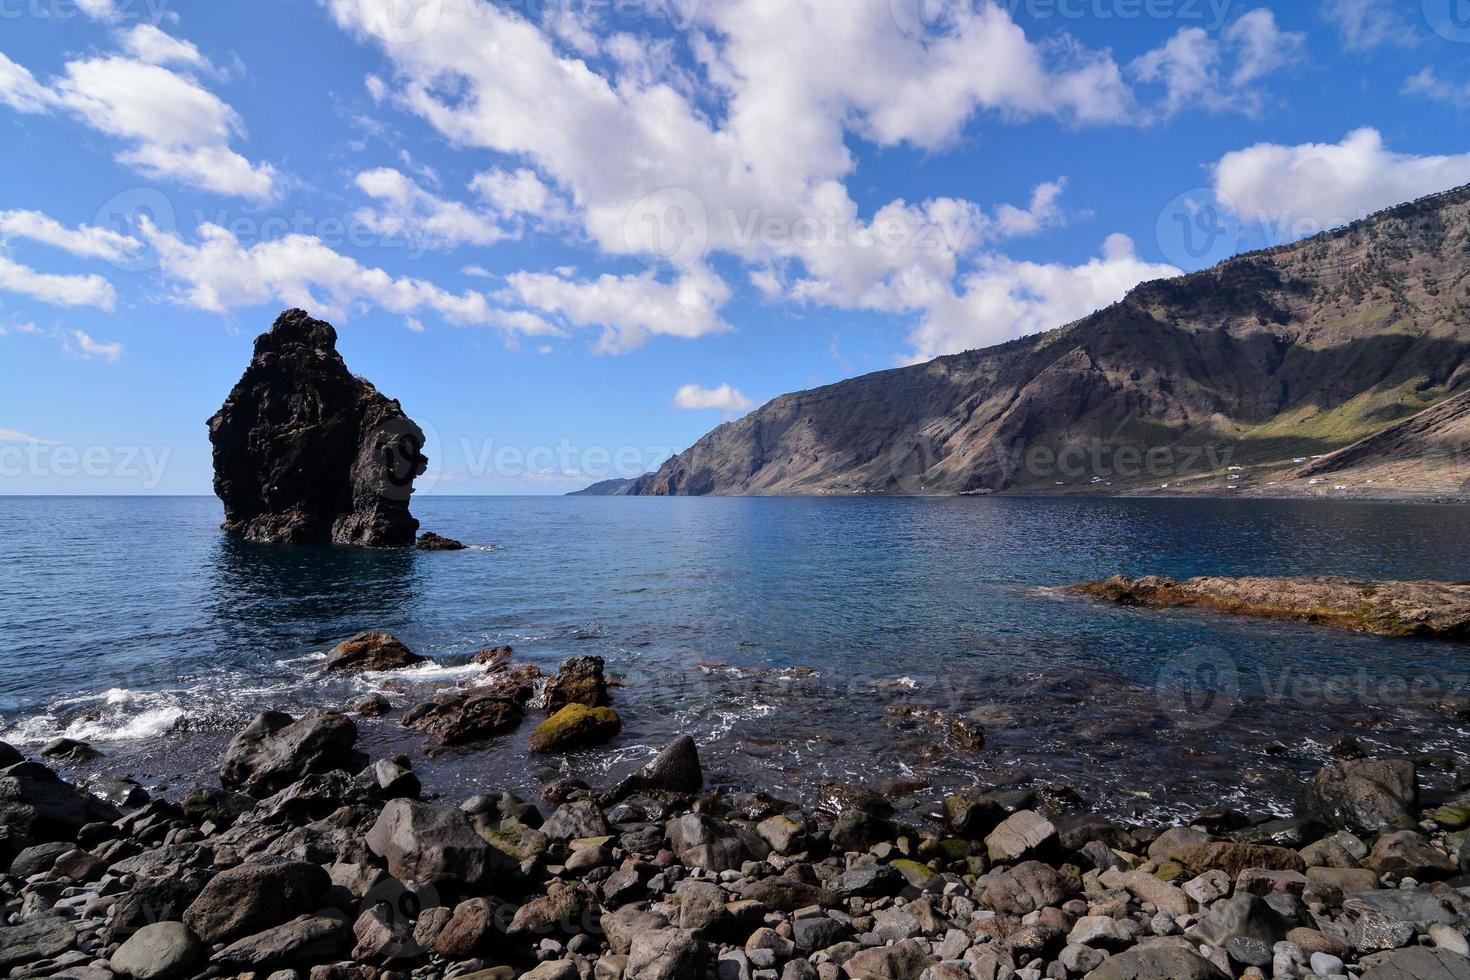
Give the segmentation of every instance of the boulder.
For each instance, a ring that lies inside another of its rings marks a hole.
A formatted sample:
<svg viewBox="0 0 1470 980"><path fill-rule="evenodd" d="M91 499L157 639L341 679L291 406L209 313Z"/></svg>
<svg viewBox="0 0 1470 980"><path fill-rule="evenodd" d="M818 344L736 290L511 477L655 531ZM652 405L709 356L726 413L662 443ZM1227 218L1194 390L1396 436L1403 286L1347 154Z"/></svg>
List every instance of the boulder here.
<svg viewBox="0 0 1470 980"><path fill-rule="evenodd" d="M65 840L74 841L82 828L90 823L116 821L122 816L118 809L65 782L50 769L38 763L22 761L0 770L0 830L8 831L12 836L42 842Z"/></svg>
<svg viewBox="0 0 1470 980"><path fill-rule="evenodd" d="M918 943L910 938L892 945L863 950L847 960L843 965L846 975L857 980L918 980L927 968L938 961Z"/></svg>
<svg viewBox="0 0 1470 980"><path fill-rule="evenodd" d="M1167 945L1151 945L1137 947L1109 958L1087 975L1088 980L1230 980L1230 975L1214 964L1190 950Z"/></svg>
<svg viewBox="0 0 1470 980"><path fill-rule="evenodd" d="M1206 943L1222 948L1234 937L1247 937L1261 940L1269 945L1281 940L1291 925L1261 897L1246 893L1238 893L1231 898L1217 903L1194 925L1185 934L1190 941Z"/></svg>
<svg viewBox="0 0 1470 980"><path fill-rule="evenodd" d="M224 531L253 542L302 544L319 543L397 547L413 546L418 523L408 511L413 482L427 467L423 431L404 414L399 403L380 394L370 383L351 374L337 351L335 328L297 309L284 311L268 331L256 338L252 361L208 425L213 454L215 492L225 506Z"/></svg>
<svg viewBox="0 0 1470 980"><path fill-rule="evenodd" d="M197 937L208 943L227 943L289 921L297 916L319 909L331 884L329 873L316 864L275 858L240 865L221 872L210 880L184 913L183 920Z"/></svg>
<svg viewBox="0 0 1470 980"><path fill-rule="evenodd" d="M242 790L258 798L268 797L311 773L322 773L337 769L360 770L363 762L353 750L358 734L354 723L344 715L320 709L312 709L295 721L287 714L273 711L260 714L230 742L221 764L220 779L224 788Z"/></svg>
<svg viewBox="0 0 1470 980"><path fill-rule="evenodd" d="M1235 878L1248 869L1305 872L1306 865L1299 854L1287 848L1266 845L1242 844L1227 842L1211 842L1185 846L1174 852L1174 860L1185 867L1191 875L1199 875L1210 870L1218 869Z"/></svg>
<svg viewBox="0 0 1470 980"><path fill-rule="evenodd" d="M633 937L629 950L625 980L688 980L702 975L706 952L702 943L690 931L670 928L642 930Z"/></svg>
<svg viewBox="0 0 1470 980"><path fill-rule="evenodd" d="M593 924L591 917L597 903L590 890L582 883L553 880L547 886L545 894L533 898L517 909L509 925L508 932L514 934L529 932L544 935L559 930L568 934L575 934L588 931Z"/></svg>
<svg viewBox="0 0 1470 980"><path fill-rule="evenodd" d="M414 653L395 637L385 632L364 631L338 644L329 651L327 660L322 669L324 673L347 672L358 673L366 671L390 671L427 662L427 658Z"/></svg>
<svg viewBox="0 0 1470 980"><path fill-rule="evenodd" d="M1006 818L985 838L990 860L1007 863L1043 853L1057 845L1057 829L1040 814L1030 810L1021 810Z"/></svg>
<svg viewBox="0 0 1470 980"><path fill-rule="evenodd" d="M396 961L418 959L425 951L413 940L413 923L390 902L378 901L365 908L358 917L353 927L355 943L351 953L352 959L357 962L381 965Z"/></svg>
<svg viewBox="0 0 1470 980"><path fill-rule="evenodd" d="M195 975L208 957L208 950L183 922L165 921L145 926L132 935L112 956L110 963L113 972L139 980L174 980Z"/></svg>
<svg viewBox="0 0 1470 980"><path fill-rule="evenodd" d="M1037 861L1028 861L1000 873L992 875L981 896L982 902L994 911L1017 916L1023 916L1047 906L1059 905L1069 896L1080 890L1080 882L1076 877L1068 875L1045 863Z"/></svg>
<svg viewBox="0 0 1470 980"><path fill-rule="evenodd" d="M738 869L746 856L746 851L733 826L721 820L700 813L689 813L672 820L667 824L665 834L675 854L686 868L700 868L717 872Z"/></svg>
<svg viewBox="0 0 1470 980"><path fill-rule="evenodd" d="M77 939L76 930L70 921L59 917L44 915L27 919L14 926L0 926L0 971L59 955L72 947Z"/></svg>
<svg viewBox="0 0 1470 980"><path fill-rule="evenodd" d="M502 696L460 692L416 705L402 716L404 726L427 734L444 746L462 745L513 730L523 718L523 708L516 699Z"/></svg>
<svg viewBox="0 0 1470 980"><path fill-rule="evenodd" d="M1406 830L1383 835L1375 844L1369 856L1363 862L1365 866L1380 875L1392 873L1402 877L1411 877L1421 881L1447 878L1457 874L1458 865L1454 858L1434 847L1419 833Z"/></svg>
<svg viewBox="0 0 1470 980"><path fill-rule="evenodd" d="M500 919L502 911L497 903L489 899L476 897L457 904L448 920L438 932L434 944L435 951L441 956L456 960L496 953L503 945L504 933Z"/></svg>
<svg viewBox="0 0 1470 980"><path fill-rule="evenodd" d="M568 659L561 664L556 674L547 681L543 693L543 706L548 713L555 713L570 704L581 704L592 708L609 704L603 658L595 656L577 656Z"/></svg>
<svg viewBox="0 0 1470 980"><path fill-rule="evenodd" d="M530 737L529 750L535 753L559 752L607 741L621 730L621 719L611 707L589 707L580 703L572 703L563 707L540 724Z"/></svg>
<svg viewBox="0 0 1470 980"><path fill-rule="evenodd" d="M577 800L560 805L539 829L550 839L562 841L607 836L609 829L604 812L593 800Z"/></svg>
<svg viewBox="0 0 1470 980"><path fill-rule="evenodd" d="M1363 980L1470 980L1470 958L1448 950L1416 947L1389 954L1380 962L1362 974Z"/></svg>
<svg viewBox="0 0 1470 980"><path fill-rule="evenodd" d="M1418 803L1417 779L1414 764L1407 760L1362 759L1341 761L1320 770L1309 779L1299 793L1295 805L1295 813L1299 818L1316 821L1329 827L1362 835L1371 835L1383 830L1407 829L1416 826Z"/></svg>
<svg viewBox="0 0 1470 980"><path fill-rule="evenodd" d="M303 915L288 922L236 941L210 957L213 963L225 968L267 970L331 960L346 953L352 945L353 933L344 917L335 912L331 915Z"/></svg>
<svg viewBox="0 0 1470 980"><path fill-rule="evenodd" d="M365 838L368 848L387 862L389 871L394 877L451 890L490 888L516 873L515 866L474 831L467 814L455 807L424 804L404 799L396 799L387 803Z"/></svg>
<svg viewBox="0 0 1470 980"><path fill-rule="evenodd" d="M696 793L703 788L703 774L695 741L687 735L680 737L660 752L653 760L622 780L611 795L615 799L622 799L634 794L663 791L678 793Z"/></svg>

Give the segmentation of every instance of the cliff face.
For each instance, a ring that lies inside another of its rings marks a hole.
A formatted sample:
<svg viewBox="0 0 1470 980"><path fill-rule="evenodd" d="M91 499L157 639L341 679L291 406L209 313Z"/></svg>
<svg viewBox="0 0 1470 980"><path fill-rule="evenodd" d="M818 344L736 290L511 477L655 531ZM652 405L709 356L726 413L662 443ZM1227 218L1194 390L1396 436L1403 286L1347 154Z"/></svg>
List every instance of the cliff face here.
<svg viewBox="0 0 1470 980"><path fill-rule="evenodd" d="M640 494L937 493L1075 489L1117 493L1197 478L1331 453L1434 405L1470 380L1470 188L1461 188L1296 244L1234 258L1206 272L1140 285L1112 307L1051 332L777 398L744 418L721 426L632 488Z"/></svg>
<svg viewBox="0 0 1470 980"><path fill-rule="evenodd" d="M256 338L253 359L219 411L207 422L213 450L215 492L225 505L224 531L261 543L324 543L396 547L413 545L418 523L408 511L413 481L426 468L423 431L404 414L398 402L381 395L372 384L351 374L336 349L336 332L331 325L295 309L283 312L268 331Z"/></svg>

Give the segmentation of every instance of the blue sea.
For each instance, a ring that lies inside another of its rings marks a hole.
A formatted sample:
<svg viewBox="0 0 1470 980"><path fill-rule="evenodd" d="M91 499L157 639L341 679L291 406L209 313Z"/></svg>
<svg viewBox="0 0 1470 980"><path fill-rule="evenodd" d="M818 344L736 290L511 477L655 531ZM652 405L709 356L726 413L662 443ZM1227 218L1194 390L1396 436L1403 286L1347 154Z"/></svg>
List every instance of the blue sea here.
<svg viewBox="0 0 1470 980"><path fill-rule="evenodd" d="M211 497L0 497L0 738L32 751L61 734L88 740L105 753L91 768L129 775L165 794L212 781L222 745L259 710L340 707L380 690L400 709L481 675L469 659L480 647L505 644L548 671L575 653L605 657L624 731L612 744L548 760L525 752L536 712L518 732L433 758L393 718L359 721L365 748L377 754L409 753L430 791L452 797L507 788L526 793L552 774L606 783L681 732L697 738L710 780L817 803L843 784L865 785L924 808L953 788L1032 780L1038 788L1069 789L1106 812L1181 812L1224 803L1255 811L1281 811L1336 737L1349 733L1372 750L1428 755L1444 773L1470 759L1470 727L1456 712L1470 701L1470 648L1199 613L1134 611L1056 595L1054 587L1113 574L1340 574L1373 578L1470 579L1470 508L1432 505L1196 499L856 498L535 498L424 496L413 505L425 528L466 541L462 553L245 546L220 534L221 506ZM363 629L388 630L434 663L405 672L328 681L317 670L328 647ZM960 716L987 733L983 749L954 744L947 729Z"/></svg>

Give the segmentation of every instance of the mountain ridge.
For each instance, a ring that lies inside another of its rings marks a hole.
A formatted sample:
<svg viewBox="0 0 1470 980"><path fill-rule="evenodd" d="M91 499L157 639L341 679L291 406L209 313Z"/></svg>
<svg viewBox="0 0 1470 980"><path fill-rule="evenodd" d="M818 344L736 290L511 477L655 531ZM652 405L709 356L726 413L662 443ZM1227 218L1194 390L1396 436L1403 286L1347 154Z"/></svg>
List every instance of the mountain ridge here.
<svg viewBox="0 0 1470 980"><path fill-rule="evenodd" d="M1097 492L1239 492L1288 475L1313 457L1328 455L1432 407L1470 381L1470 190L1469 185L1382 210L1360 221L1296 243L1241 254L1207 270L1138 285L1116 303L1051 331L779 396L739 420L724 423L628 489L632 495L723 494Z"/></svg>

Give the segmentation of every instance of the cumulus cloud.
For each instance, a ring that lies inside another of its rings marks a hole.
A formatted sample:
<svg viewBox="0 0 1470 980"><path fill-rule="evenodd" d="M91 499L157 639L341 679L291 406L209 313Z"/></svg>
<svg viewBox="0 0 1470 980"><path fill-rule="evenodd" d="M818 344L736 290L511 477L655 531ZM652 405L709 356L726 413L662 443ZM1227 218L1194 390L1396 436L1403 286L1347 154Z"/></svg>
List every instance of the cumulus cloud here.
<svg viewBox="0 0 1470 980"><path fill-rule="evenodd" d="M380 202L380 207L359 209L355 219L374 232L390 238L405 240L418 250L456 247L466 244L486 246L505 238L507 234L490 215L474 211L462 204L443 199L425 190L399 171L389 168L381 168L358 174L354 182L362 192Z"/></svg>
<svg viewBox="0 0 1470 980"><path fill-rule="evenodd" d="M1447 156L1421 156L1391 152L1378 130L1362 127L1335 144L1310 143L1292 146L1264 143L1227 154L1214 166L1214 188L1220 203L1244 219L1261 223L1281 239L1293 239L1351 222L1386 207L1470 183L1470 153Z"/></svg>
<svg viewBox="0 0 1470 980"><path fill-rule="evenodd" d="M909 337L913 347L911 361L921 361L946 353L992 345L1022 334L1038 332L1068 323L1119 300L1139 282L1180 275L1181 270L1173 266L1146 262L1137 256L1133 241L1124 235L1109 236L1100 256L1078 266L1053 263L1020 262L996 255L983 259L975 270L962 278L959 290L931 297L928 313Z"/></svg>
<svg viewBox="0 0 1470 980"><path fill-rule="evenodd" d="M1046 116L1072 126L1134 124L1197 106L1210 111L1257 112L1267 100L1260 84L1299 53L1303 37L1281 29L1270 9L1251 9L1216 36L1184 31L1157 53L1123 69L1107 51L1091 50L1069 36L1034 43L999 3L978 3L955 36L930 44L897 28L892 4L876 0L738 0L690 7L694 29L673 39L592 33L584 20L533 23L505 5L443 4L434 30L410 44L393 43L392 0L319 0L343 29L379 47L391 66L367 80L373 100L420 116L455 146L478 148L515 164L481 173L470 186L496 214L549 215L573 224L605 256L643 255L680 271L674 275L605 276L580 282L563 274L519 273L496 299L566 328L601 324L603 350L628 350L656 334L695 336L728 328L719 314L729 290L708 268L710 254L735 255L753 286L767 298L920 316L917 351L944 352L970 343L977 331L960 323L958 311L981 295L1012 295L1014 302L992 304L984 333L1000 340L1088 312L1068 297L1118 298L1122 289L1163 269L1117 253L1078 267L1027 266L984 251L1008 237L1037 234L1063 223L1063 178L1040 184L1028 202L993 207L951 197L859 207L846 185L856 165L849 141L941 152L959 140L974 120L1022 121ZM1053 279L1046 299L1020 296L997 285L1006 270L1022 278ZM1158 109L1140 104L1129 77L1163 88ZM674 44L687 44L693 65L670 53Z"/></svg>
<svg viewBox="0 0 1470 980"><path fill-rule="evenodd" d="M718 410L729 414L742 413L754 408L754 403L741 392L727 383L711 388L692 383L681 386L676 392L672 401L673 407L682 410Z"/></svg>
<svg viewBox="0 0 1470 980"><path fill-rule="evenodd" d="M64 346L68 353L87 359L98 359L113 363L119 359L123 349L121 344L114 342L106 343L97 341L81 330L73 329L63 335Z"/></svg>
<svg viewBox="0 0 1470 980"><path fill-rule="evenodd" d="M22 113L66 112L102 133L122 140L128 146L116 154L117 161L148 177L176 181L199 188L262 202L272 201L279 193L280 177L271 165L253 163L230 147L231 142L245 133L239 114L190 75L165 67L163 63L205 64L194 47L147 24L123 35L123 43L133 56L107 55L69 61L62 76L42 85L29 70L0 55L0 101Z"/></svg>
<svg viewBox="0 0 1470 980"><path fill-rule="evenodd" d="M420 278L394 277L380 268L367 267L337 252L315 237L295 234L245 247L229 230L208 222L198 226L198 244L192 244L143 220L142 233L159 256L161 272L176 285L175 299L182 304L222 314L236 308L272 303L320 310L327 316L346 319L355 307L374 307L405 316L429 308L451 322L463 324L491 324L490 307L484 295L471 290L456 295Z"/></svg>
<svg viewBox="0 0 1470 980"><path fill-rule="evenodd" d="M1226 28L1218 38L1197 27L1183 28L1163 45L1134 60L1130 69L1140 81L1164 86L1164 96L1158 112L1167 117L1197 106L1213 112L1235 111L1250 114L1260 111L1265 96L1254 83L1291 64L1305 44L1305 34L1281 31L1271 10L1260 8L1248 12Z"/></svg>
<svg viewBox="0 0 1470 980"><path fill-rule="evenodd" d="M636 275L603 275L594 280L577 281L555 274L522 272L509 275L506 297L577 327L602 327L602 333L596 349L605 353L624 353L643 345L651 336L660 335L690 339L731 329L718 314L731 295L728 286L705 266L697 266L669 282L661 282L652 270Z"/></svg>
<svg viewBox="0 0 1470 980"><path fill-rule="evenodd" d="M59 275L42 273L0 255L0 289L27 296L52 305L63 306L91 306L110 311L115 307L116 295L112 285L100 275Z"/></svg>
<svg viewBox="0 0 1470 980"><path fill-rule="evenodd" d="M81 258L96 258L111 261L124 261L144 248L143 243L133 238L107 229L85 225L69 228L41 212L29 210L0 211L0 242L13 238L24 238L59 248Z"/></svg>
<svg viewBox="0 0 1470 980"><path fill-rule="evenodd" d="M192 42L173 37L153 24L139 24L121 35L121 47L140 62L157 65L179 64L187 67L214 71L213 67Z"/></svg>

